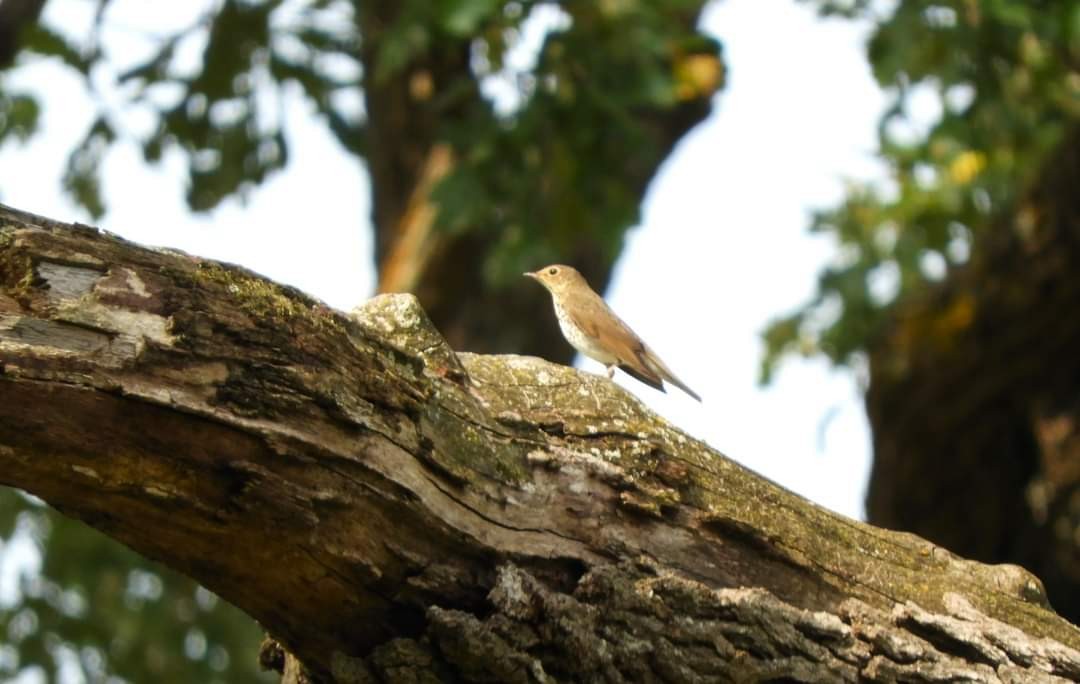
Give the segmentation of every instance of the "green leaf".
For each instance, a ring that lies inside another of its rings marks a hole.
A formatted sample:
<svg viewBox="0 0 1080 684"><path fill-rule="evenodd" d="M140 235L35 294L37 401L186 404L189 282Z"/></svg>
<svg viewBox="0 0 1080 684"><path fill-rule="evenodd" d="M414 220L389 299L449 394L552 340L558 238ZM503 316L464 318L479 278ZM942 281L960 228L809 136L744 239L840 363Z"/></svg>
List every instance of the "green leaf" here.
<svg viewBox="0 0 1080 684"><path fill-rule="evenodd" d="M105 209L101 195L100 178L100 170L103 159L109 145L116 137L115 131L103 117L99 117L92 125L83 139L69 156L62 183L65 190L77 204L86 209L93 218L97 219L104 215Z"/></svg>
<svg viewBox="0 0 1080 684"><path fill-rule="evenodd" d="M39 22L35 22L25 30L23 46L27 50L41 55L60 58L67 65L85 75L89 73L91 61L84 57L81 50L56 32Z"/></svg>
<svg viewBox="0 0 1080 684"><path fill-rule="evenodd" d="M501 11L502 2L498 0L445 0L439 3L441 15L440 24L443 30L452 35L460 37L469 36L477 32L482 24Z"/></svg>
<svg viewBox="0 0 1080 684"><path fill-rule="evenodd" d="M28 95L7 95L0 92L0 142L9 136L13 136L21 142L25 142L37 131L40 115L40 105L35 97Z"/></svg>
<svg viewBox="0 0 1080 684"><path fill-rule="evenodd" d="M427 49L431 40L430 30L422 25L399 22L379 45L374 76L376 83L383 83L392 77L402 72L409 63Z"/></svg>

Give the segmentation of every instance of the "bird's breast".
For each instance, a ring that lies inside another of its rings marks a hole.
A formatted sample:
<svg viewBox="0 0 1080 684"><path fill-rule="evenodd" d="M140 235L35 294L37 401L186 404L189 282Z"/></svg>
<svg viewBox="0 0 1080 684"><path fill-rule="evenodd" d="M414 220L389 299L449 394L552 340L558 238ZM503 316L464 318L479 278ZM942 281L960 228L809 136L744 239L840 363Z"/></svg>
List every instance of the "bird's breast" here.
<svg viewBox="0 0 1080 684"><path fill-rule="evenodd" d="M618 361L616 356L599 344L597 339L586 334L581 328L577 326L563 307L556 303L555 310L560 328L567 341L579 352L605 365L609 365Z"/></svg>

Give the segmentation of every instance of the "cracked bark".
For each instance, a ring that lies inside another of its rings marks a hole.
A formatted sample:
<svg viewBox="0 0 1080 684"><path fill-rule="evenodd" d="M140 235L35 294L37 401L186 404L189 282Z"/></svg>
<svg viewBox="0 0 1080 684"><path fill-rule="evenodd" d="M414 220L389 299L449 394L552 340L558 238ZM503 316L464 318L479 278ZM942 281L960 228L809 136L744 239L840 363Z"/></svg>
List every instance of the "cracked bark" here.
<svg viewBox="0 0 1080 684"><path fill-rule="evenodd" d="M1016 566L989 566L967 561L911 535L885 531L832 514L747 471L653 415L607 379L526 357L454 354L410 295L380 296L347 316L241 269L169 251L148 250L96 231L0 208L0 483L21 488L205 585L254 616L271 634L261 658L289 681L673 681L757 681L776 677L807 681L1046 681L1080 679L1080 631L1050 611L1039 580Z"/></svg>

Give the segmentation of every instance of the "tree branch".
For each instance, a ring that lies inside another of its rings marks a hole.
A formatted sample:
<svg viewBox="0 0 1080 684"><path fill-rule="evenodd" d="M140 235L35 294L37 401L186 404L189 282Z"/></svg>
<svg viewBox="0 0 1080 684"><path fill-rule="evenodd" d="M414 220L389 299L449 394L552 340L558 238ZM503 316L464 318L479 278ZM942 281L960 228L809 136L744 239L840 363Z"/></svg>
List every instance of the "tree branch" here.
<svg viewBox="0 0 1080 684"><path fill-rule="evenodd" d="M963 560L914 536L881 530L832 514L751 473L661 420L608 380L527 357L454 354L410 295L382 296L346 317L299 293L233 267L169 251L142 248L86 227L59 223L0 207L0 482L26 491L199 581L259 620L287 650L283 659L269 646L265 658L285 670L295 656L314 680L363 681L413 673L472 681L707 681L785 676L818 681L891 680L930 681L944 673L988 682L1026 671L1080 677L1080 632L1049 610L1039 580L1016 566L987 566Z"/></svg>

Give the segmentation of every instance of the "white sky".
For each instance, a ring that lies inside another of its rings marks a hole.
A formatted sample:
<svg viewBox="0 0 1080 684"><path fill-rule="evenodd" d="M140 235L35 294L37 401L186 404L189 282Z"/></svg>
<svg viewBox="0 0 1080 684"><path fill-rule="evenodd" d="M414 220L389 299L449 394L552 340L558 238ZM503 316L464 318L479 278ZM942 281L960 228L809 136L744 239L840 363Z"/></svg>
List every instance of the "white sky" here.
<svg viewBox="0 0 1080 684"><path fill-rule="evenodd" d="M863 57L866 26L818 19L809 7L793 0L725 0L706 11L703 26L722 41L730 78L710 118L687 136L666 163L645 198L643 223L632 231L607 297L614 308L706 402L699 405L677 391L665 396L617 373L618 381L675 424L748 467L835 511L861 519L870 452L868 428L852 373L831 371L824 362L788 361L769 389L755 384L763 348L759 336L769 319L790 310L811 296L817 274L833 253L831 244L806 232L810 210L831 206L842 197L845 179L882 176L874 157L877 120L885 104ZM347 156L311 115L312 109L294 90L284 109L292 157L289 167L252 194L246 205L233 200L206 216L190 216L184 204L183 167L175 156L160 167L146 167L133 144L117 147L104 162L104 189L109 212L97 225L133 240L242 264L276 280L294 285L344 310L371 296L373 284L367 177L359 162ZM0 201L57 219L91 221L59 191L66 155L93 117L93 105L80 81L55 64L43 63L5 75L4 88L28 87L45 96L43 131L26 147L10 142L0 148ZM106 22L114 27L104 41L122 59L131 60L146 49L145 30L191 20L201 3L150 3L114 0ZM53 0L46 5L46 21L77 33L84 31L95 3L78 0ZM11 575L0 558L0 596ZM585 370L603 372L597 363L584 362Z"/></svg>

